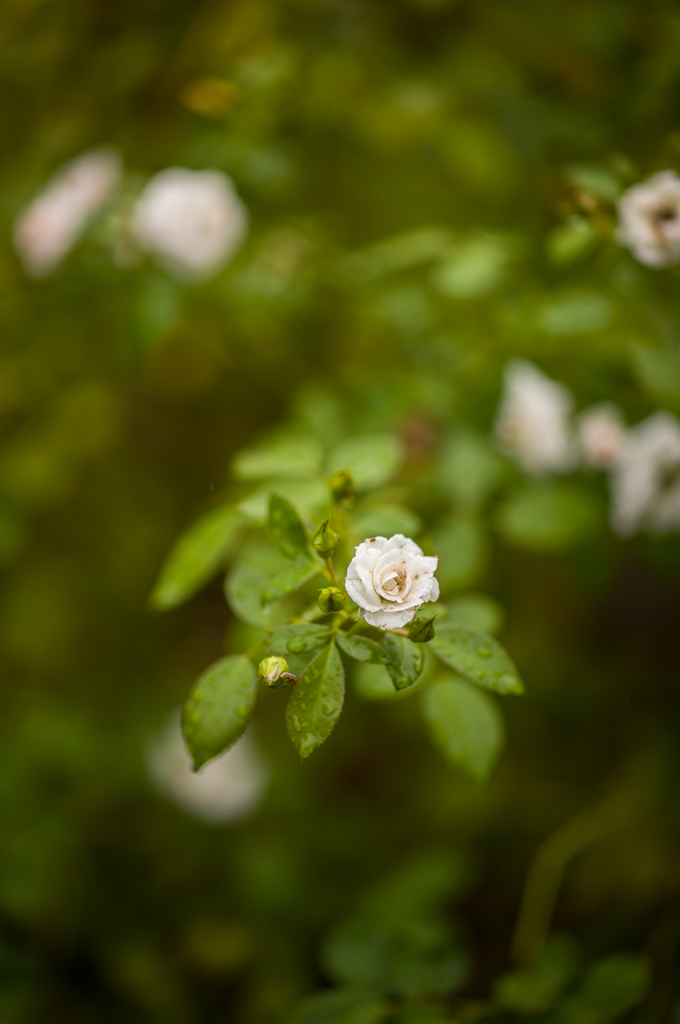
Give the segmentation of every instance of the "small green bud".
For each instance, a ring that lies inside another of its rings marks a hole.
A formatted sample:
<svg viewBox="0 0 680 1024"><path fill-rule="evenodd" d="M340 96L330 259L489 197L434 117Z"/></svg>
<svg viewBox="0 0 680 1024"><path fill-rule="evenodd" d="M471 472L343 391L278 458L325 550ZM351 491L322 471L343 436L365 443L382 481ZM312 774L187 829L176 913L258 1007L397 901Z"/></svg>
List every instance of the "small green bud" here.
<svg viewBox="0 0 680 1024"><path fill-rule="evenodd" d="M329 479L328 483L331 494L334 500L346 508L351 508L355 502L355 493L354 482L350 472L347 468L334 472Z"/></svg>
<svg viewBox="0 0 680 1024"><path fill-rule="evenodd" d="M346 603L346 596L339 588L330 586L319 591L318 604L322 612L338 612L342 610Z"/></svg>
<svg viewBox="0 0 680 1024"><path fill-rule="evenodd" d="M435 635L434 621L436 616L427 619L423 618L417 618L412 621L408 628L409 638L413 643L426 643L432 640Z"/></svg>
<svg viewBox="0 0 680 1024"><path fill-rule="evenodd" d="M325 559L329 558L334 552L340 539L338 534L330 527L330 516L321 524L315 532L312 538L312 545L321 557Z"/></svg>
<svg viewBox="0 0 680 1024"><path fill-rule="evenodd" d="M297 677L289 672L287 662L283 657L273 656L263 659L260 663L258 669L258 677L265 685L272 689L276 689L287 686L291 683L297 683Z"/></svg>

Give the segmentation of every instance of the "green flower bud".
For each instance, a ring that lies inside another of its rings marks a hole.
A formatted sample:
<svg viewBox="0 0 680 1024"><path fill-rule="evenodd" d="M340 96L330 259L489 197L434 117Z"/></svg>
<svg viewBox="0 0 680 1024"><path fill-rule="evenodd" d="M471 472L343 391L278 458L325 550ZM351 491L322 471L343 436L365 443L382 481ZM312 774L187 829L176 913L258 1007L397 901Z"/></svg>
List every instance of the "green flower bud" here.
<svg viewBox="0 0 680 1024"><path fill-rule="evenodd" d="M258 668L258 677L265 685L272 689L276 689L287 686L291 683L297 683L297 677L288 671L288 664L284 658L276 656L272 656L261 661Z"/></svg>
<svg viewBox="0 0 680 1024"><path fill-rule="evenodd" d="M434 621L436 616L429 618L417 618L412 621L408 628L409 638L413 643L426 643L432 640L435 636Z"/></svg>
<svg viewBox="0 0 680 1024"><path fill-rule="evenodd" d="M330 557L334 552L337 546L339 540L339 536L330 526L330 516L318 528L315 532L312 538L312 545L321 557L325 559Z"/></svg>
<svg viewBox="0 0 680 1024"><path fill-rule="evenodd" d="M319 591L318 604L322 612L339 612L344 608L347 599L345 594L339 588L330 586Z"/></svg>
<svg viewBox="0 0 680 1024"><path fill-rule="evenodd" d="M346 508L351 508L355 502L355 491L353 479L348 469L342 469L332 474L328 482L329 487L333 500L337 502Z"/></svg>

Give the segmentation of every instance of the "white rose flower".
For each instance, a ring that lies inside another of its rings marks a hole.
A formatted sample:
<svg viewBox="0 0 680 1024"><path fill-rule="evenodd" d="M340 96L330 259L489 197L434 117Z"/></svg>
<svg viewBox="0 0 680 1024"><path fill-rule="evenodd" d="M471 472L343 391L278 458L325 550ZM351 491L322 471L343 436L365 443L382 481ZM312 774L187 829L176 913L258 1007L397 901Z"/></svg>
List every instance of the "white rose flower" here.
<svg viewBox="0 0 680 1024"><path fill-rule="evenodd" d="M121 175L121 162L119 152L110 148L100 148L85 153L58 169L40 193L19 212L15 221L13 235L14 245L28 275L35 278L45 277L54 271L73 247L85 228L89 219L103 206L118 185Z"/></svg>
<svg viewBox="0 0 680 1024"><path fill-rule="evenodd" d="M629 248L639 262L652 267L662 267L680 261L680 178L673 170L667 170L654 175L646 181L627 190L618 201L619 222L616 237L621 244Z"/></svg>
<svg viewBox="0 0 680 1024"><path fill-rule="evenodd" d="M603 403L584 410L578 417L578 436L581 453L586 465L599 469L609 468L616 464L623 452L626 442L626 428L619 409L611 404Z"/></svg>
<svg viewBox="0 0 680 1024"><path fill-rule="evenodd" d="M243 818L257 807L261 800L268 781L268 773L261 754L253 738L247 733L232 747L205 765L195 774L192 769L192 760L185 746L181 732L180 715L178 710L169 719L166 728L152 739L147 750L147 765L150 776L160 791L192 816L209 823L220 823Z"/></svg>
<svg viewBox="0 0 680 1024"><path fill-rule="evenodd" d="M620 536L630 536L642 527L661 530L671 528L678 523L673 517L679 508L677 485L668 486L668 474L680 472L680 422L668 412L656 412L628 432L625 447L612 475L612 527Z"/></svg>
<svg viewBox="0 0 680 1024"><path fill-rule="evenodd" d="M648 523L649 527L653 532L662 533L677 531L680 527L680 479L676 478L675 482L661 493L649 512Z"/></svg>
<svg viewBox="0 0 680 1024"><path fill-rule="evenodd" d="M531 362L517 359L507 363L504 375L504 391L495 426L495 431L504 449L518 458L527 472L536 476L551 472L564 472L574 465L574 448L569 429L569 418L573 405L573 399L568 389L548 377Z"/></svg>
<svg viewBox="0 0 680 1024"><path fill-rule="evenodd" d="M240 246L246 234L248 221L247 211L235 191L230 178L218 170L195 171L173 166L160 172L150 179L137 201L132 216L132 233L139 246L155 256L172 273L185 281L200 281L215 275Z"/></svg>
<svg viewBox="0 0 680 1024"><path fill-rule="evenodd" d="M438 558L424 556L421 548L410 539L398 534L390 538L374 537L357 545L355 555L348 568L345 586L350 597L360 608L367 623L385 630L401 627L412 620L422 603L438 600L440 587L433 575L437 568Z"/></svg>

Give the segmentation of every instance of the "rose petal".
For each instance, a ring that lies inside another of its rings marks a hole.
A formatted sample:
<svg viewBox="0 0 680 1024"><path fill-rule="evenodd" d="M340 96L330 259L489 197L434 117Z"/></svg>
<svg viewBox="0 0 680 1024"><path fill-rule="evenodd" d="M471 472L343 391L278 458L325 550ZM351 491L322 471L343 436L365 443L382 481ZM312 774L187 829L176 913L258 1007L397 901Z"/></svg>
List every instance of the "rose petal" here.
<svg viewBox="0 0 680 1024"><path fill-rule="evenodd" d="M401 628L413 619L417 611L420 606L418 605L410 609L390 609L379 611L366 611L364 615L365 620L368 624L385 630L390 629Z"/></svg>

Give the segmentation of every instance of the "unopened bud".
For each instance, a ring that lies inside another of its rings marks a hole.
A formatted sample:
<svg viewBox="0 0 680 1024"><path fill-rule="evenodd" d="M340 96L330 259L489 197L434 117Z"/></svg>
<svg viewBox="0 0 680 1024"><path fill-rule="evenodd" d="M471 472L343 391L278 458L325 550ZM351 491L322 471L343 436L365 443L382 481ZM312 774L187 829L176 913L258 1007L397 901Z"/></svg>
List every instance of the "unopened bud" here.
<svg viewBox="0 0 680 1024"><path fill-rule="evenodd" d="M284 687L297 682L297 677L289 672L286 660L281 657L273 656L263 659L260 663L258 669L258 677L265 685L272 689L276 689Z"/></svg>
<svg viewBox="0 0 680 1024"><path fill-rule="evenodd" d="M432 640L435 636L434 621L436 616L429 618L417 618L412 621L408 629L409 639L415 643L426 643Z"/></svg>
<svg viewBox="0 0 680 1024"><path fill-rule="evenodd" d="M337 546L339 540L339 536L330 526L330 517L321 524L315 532L312 538L312 545L321 557L325 559L329 558L334 552Z"/></svg>
<svg viewBox="0 0 680 1024"><path fill-rule="evenodd" d="M346 603L346 596L338 587L328 587L319 591L318 604L322 612L338 612L342 610Z"/></svg>
<svg viewBox="0 0 680 1024"><path fill-rule="evenodd" d="M355 499L355 493L354 482L351 473L347 468L334 472L329 479L328 483L331 494L334 500L346 508L350 508L354 505Z"/></svg>

